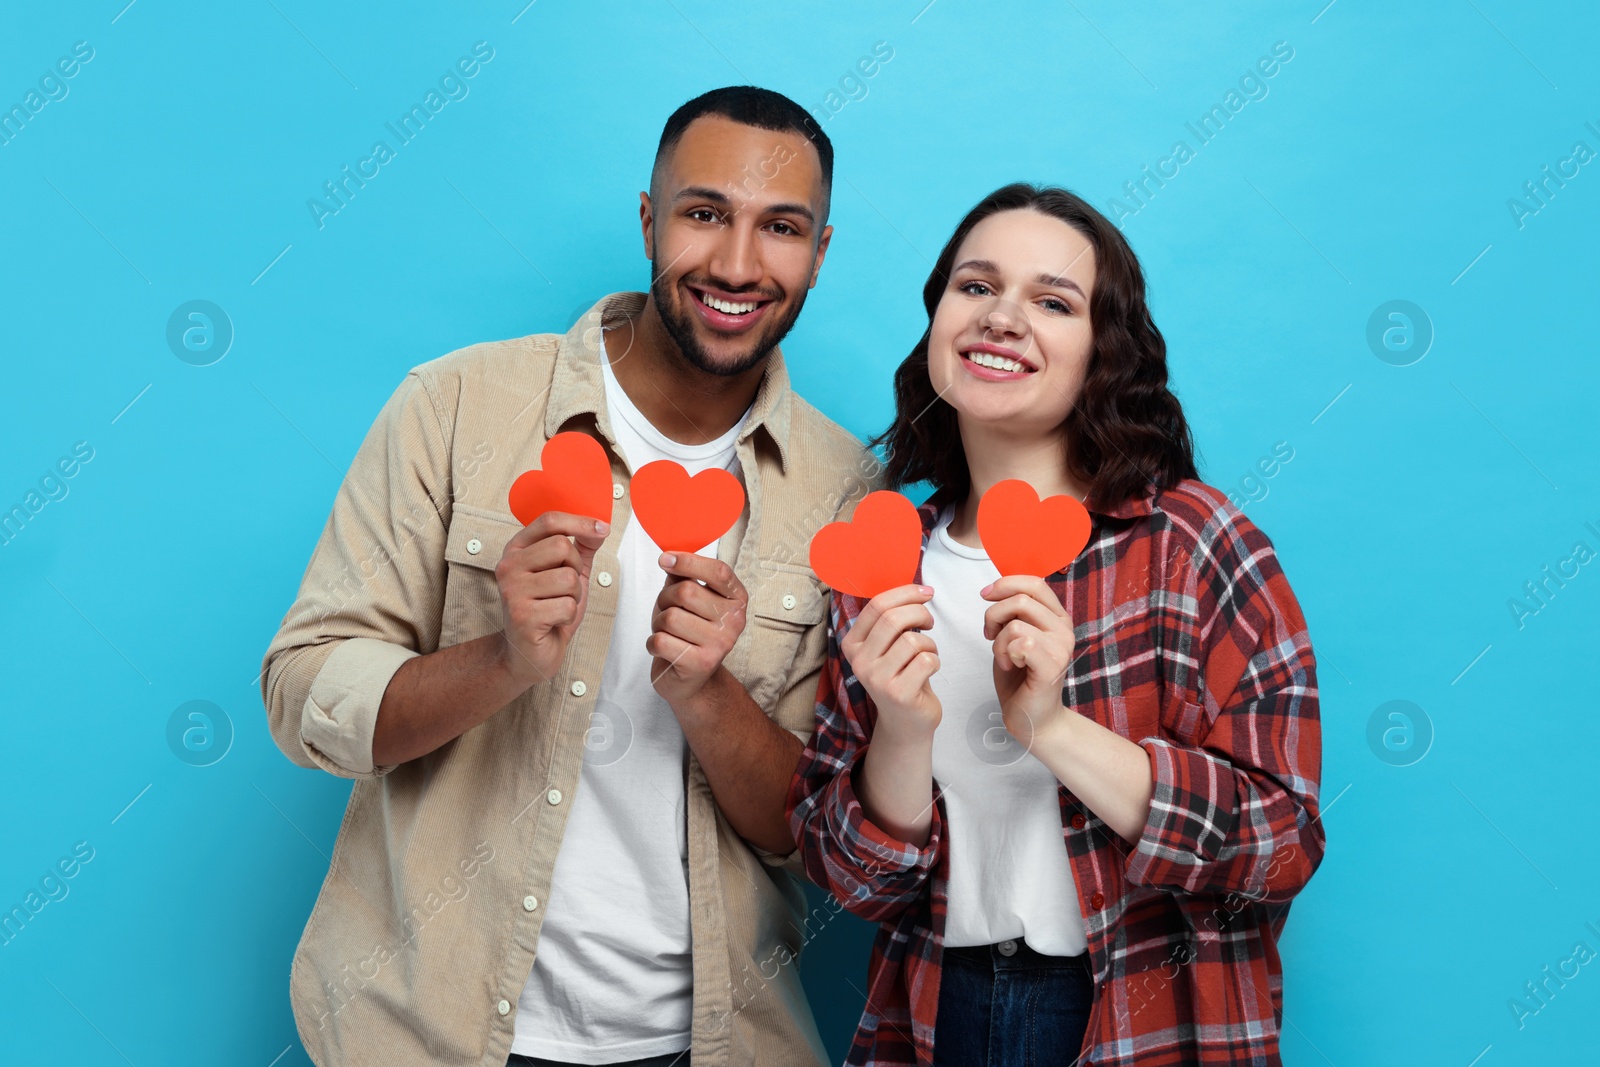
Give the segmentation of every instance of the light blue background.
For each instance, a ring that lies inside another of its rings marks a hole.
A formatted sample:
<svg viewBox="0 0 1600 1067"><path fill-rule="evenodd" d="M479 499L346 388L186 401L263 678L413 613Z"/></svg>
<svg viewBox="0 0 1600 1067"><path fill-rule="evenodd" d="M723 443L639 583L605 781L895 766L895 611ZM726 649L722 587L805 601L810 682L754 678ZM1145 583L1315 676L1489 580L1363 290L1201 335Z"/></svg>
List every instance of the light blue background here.
<svg viewBox="0 0 1600 1067"><path fill-rule="evenodd" d="M990 188L1016 177L1067 184L1103 208L1178 138L1280 40L1295 57L1123 227L1143 261L1208 482L1230 490L1281 440L1295 451L1248 510L1273 539L1306 614L1322 668L1328 858L1294 908L1284 942L1287 1063L1500 1065L1595 1061L1600 963L1586 965L1519 1027L1508 1002L1584 943L1600 952L1592 798L1599 563L1585 566L1519 629L1506 602L1584 541L1597 551L1595 273L1600 167L1590 163L1519 229L1506 202L1580 140L1600 151L1593 6L1478 0L1399 5L1347 0L1271 4L894 2L765 8L700 2L196 3L7 4L0 33L0 105L9 108L79 39L96 55L0 153L0 292L4 361L0 509L14 505L77 440L96 455L0 553L6 754L0 908L9 909L78 841L95 857L0 953L0 1061L301 1065L287 994L289 960L326 868L350 784L290 765L269 739L254 680L348 463L376 411L409 367L475 341L562 329L600 293L646 285L636 209L662 121L679 102L718 84L758 82L815 107L880 39L895 55L826 126L838 153L831 256L787 349L798 389L860 436L886 423L891 372L923 327L919 286L958 216ZM496 50L470 86L320 231L306 204L480 39ZM845 916L816 945L805 972L831 1047L841 1052L857 1014L868 930ZM163 339L170 312L197 297L226 308L237 334L227 357L207 368L180 362ZM193 698L225 708L236 735L226 758L202 769L178 761L165 740L168 715ZM1367 347L1367 317L1391 298L1425 308L1436 336L1421 362L1397 368ZM1368 717L1393 698L1424 708L1436 737L1420 763L1392 767L1368 747Z"/></svg>

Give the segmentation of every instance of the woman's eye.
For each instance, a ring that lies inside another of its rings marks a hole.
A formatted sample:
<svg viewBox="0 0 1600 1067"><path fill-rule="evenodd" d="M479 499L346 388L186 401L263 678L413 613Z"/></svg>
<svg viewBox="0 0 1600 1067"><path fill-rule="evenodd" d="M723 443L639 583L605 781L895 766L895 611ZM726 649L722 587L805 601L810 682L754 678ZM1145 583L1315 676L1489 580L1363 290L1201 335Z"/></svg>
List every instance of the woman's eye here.
<svg viewBox="0 0 1600 1067"><path fill-rule="evenodd" d="M979 296L988 294L988 288L984 283L976 281L969 281L959 285L959 290L970 295L977 295Z"/></svg>
<svg viewBox="0 0 1600 1067"><path fill-rule="evenodd" d="M1070 313L1071 309L1067 303L1057 298L1046 298L1041 304L1049 310L1059 313Z"/></svg>

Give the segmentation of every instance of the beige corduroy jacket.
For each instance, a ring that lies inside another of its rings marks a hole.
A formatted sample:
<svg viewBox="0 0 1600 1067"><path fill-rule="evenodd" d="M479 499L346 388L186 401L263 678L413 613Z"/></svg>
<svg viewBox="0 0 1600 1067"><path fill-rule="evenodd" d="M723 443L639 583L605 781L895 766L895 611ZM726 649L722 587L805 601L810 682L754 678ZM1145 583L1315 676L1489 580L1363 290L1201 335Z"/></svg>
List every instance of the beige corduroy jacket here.
<svg viewBox="0 0 1600 1067"><path fill-rule="evenodd" d="M294 602L264 657L263 696L273 738L293 762L355 780L328 873L292 962L291 998L302 1041L317 1063L497 1067L508 1059L517 1000L538 952L542 918L571 800L581 788L585 737L610 640L619 584L596 580L617 567L617 547L630 516L629 471L615 449L601 375L599 330L642 308L644 294L623 292L603 299L565 335L545 334L470 346L413 369L385 405L350 465ZM614 511L610 535L595 559L586 613L558 673L433 754L396 766L373 766L371 738L388 681L406 659L500 630L501 609L493 568L519 525L507 510L508 488L521 472L537 466L547 438L573 428L597 435L612 460ZM810 536L877 486L878 463L855 439L791 391L781 352L773 352L737 449L748 494L745 513L719 547L751 594L747 625L725 664L772 719L804 740L813 732L816 686L825 648L827 592L806 564ZM756 851L730 829L692 752L686 769L686 811L694 975L692 1057L695 1067L816 1067L825 1057L797 975L796 956L817 925L808 921L796 863Z"/></svg>

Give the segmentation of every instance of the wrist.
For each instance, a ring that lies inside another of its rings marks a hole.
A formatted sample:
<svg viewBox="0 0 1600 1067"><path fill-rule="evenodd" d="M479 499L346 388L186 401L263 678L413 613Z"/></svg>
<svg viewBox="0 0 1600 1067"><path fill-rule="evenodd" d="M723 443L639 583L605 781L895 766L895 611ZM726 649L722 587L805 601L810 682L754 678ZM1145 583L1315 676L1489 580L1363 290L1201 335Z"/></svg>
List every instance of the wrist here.
<svg viewBox="0 0 1600 1067"><path fill-rule="evenodd" d="M707 717L714 715L718 709L727 706L727 696L730 683L735 686L741 685L724 666L720 664L693 692L678 696L667 701L679 719Z"/></svg>
<svg viewBox="0 0 1600 1067"><path fill-rule="evenodd" d="M508 634L503 630L494 637L492 669L507 690L511 690L512 699L546 679L532 662L512 644Z"/></svg>
<svg viewBox="0 0 1600 1067"><path fill-rule="evenodd" d="M920 717L884 715L881 708L872 729L871 744L880 751L889 750L909 754L930 750L939 721L928 722Z"/></svg>
<svg viewBox="0 0 1600 1067"><path fill-rule="evenodd" d="M1035 725L1033 743L1028 747L1041 757L1054 762L1053 758L1068 757L1078 749L1078 734L1084 720L1076 711L1062 703L1055 712L1044 718Z"/></svg>

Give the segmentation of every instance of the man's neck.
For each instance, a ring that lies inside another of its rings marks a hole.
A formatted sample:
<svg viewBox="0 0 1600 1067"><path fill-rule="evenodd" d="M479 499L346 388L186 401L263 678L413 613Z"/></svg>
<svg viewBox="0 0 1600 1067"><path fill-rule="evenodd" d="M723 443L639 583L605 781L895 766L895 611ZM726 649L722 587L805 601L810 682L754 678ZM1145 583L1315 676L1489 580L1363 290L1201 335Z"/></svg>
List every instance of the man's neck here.
<svg viewBox="0 0 1600 1067"><path fill-rule="evenodd" d="M766 365L766 359L736 376L715 375L694 366L684 356L666 330L651 295L640 313L605 332L602 349L618 382L629 399L661 434L681 444L702 444L716 439L733 427L755 399Z"/></svg>

